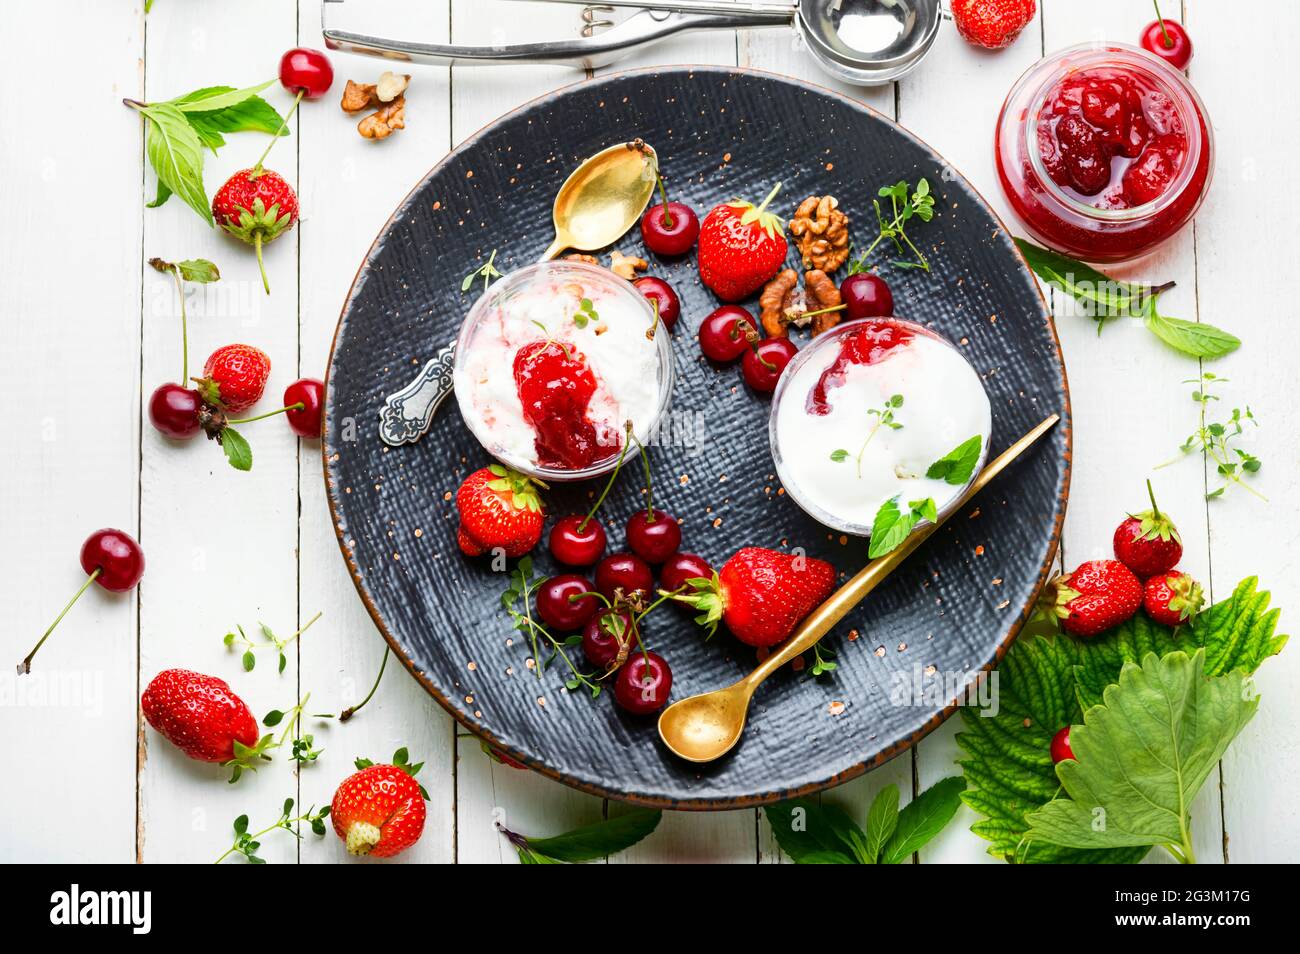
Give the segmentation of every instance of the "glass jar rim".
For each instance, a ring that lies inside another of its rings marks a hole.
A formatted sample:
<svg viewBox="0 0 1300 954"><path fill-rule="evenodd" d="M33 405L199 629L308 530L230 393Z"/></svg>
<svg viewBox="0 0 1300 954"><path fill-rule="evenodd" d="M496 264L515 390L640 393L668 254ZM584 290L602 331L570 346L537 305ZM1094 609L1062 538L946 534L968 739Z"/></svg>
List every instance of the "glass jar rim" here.
<svg viewBox="0 0 1300 954"><path fill-rule="evenodd" d="M1115 41L1102 44L1084 43L1061 49L1032 67L1020 81L1026 84L1034 74L1047 66L1058 66L1061 60L1080 54L1092 54L1092 58L1103 60L1118 54L1127 54L1132 58L1123 65L1144 69L1172 94L1170 98L1177 108L1187 130L1188 154L1169 188L1147 203L1123 209L1101 209L1073 197L1048 174L1038 144L1039 114L1050 93L1060 82L1060 76L1055 72L1043 79L1030 97L1025 125L1025 151L1034 172L1051 198L1078 215L1101 222L1124 223L1144 220L1157 214L1177 202L1192 181L1201 158L1201 150L1207 147L1202 130L1203 125L1208 128L1203 104L1185 76L1160 58L1132 44ZM1072 68L1072 72L1101 64L1086 62ZM1184 96L1189 99L1197 115L1188 115L1188 106Z"/></svg>

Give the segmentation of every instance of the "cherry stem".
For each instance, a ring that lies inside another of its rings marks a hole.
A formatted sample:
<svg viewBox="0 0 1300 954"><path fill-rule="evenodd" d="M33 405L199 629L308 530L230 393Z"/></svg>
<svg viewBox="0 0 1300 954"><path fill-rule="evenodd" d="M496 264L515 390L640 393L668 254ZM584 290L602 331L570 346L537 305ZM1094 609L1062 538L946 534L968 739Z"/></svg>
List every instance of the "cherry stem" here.
<svg viewBox="0 0 1300 954"><path fill-rule="evenodd" d="M231 425L236 424L244 424L253 422L267 418L290 411L299 410L304 410L306 405L302 402L297 402L294 404L290 405L252 417L240 419L228 419L226 423Z"/></svg>
<svg viewBox="0 0 1300 954"><path fill-rule="evenodd" d="M1146 483L1152 507L1153 516L1157 520L1161 519L1161 514L1156 503L1151 482L1148 478Z"/></svg>
<svg viewBox="0 0 1300 954"><path fill-rule="evenodd" d="M795 314L789 317L808 318L827 313L835 312L843 310L848 306L844 304L832 306L809 312L804 312Z"/></svg>
<svg viewBox="0 0 1300 954"><path fill-rule="evenodd" d="M187 328L187 319L185 305L185 291L179 268L173 265L171 269L175 279L180 301L180 314L182 329L183 371L180 381L182 385L189 380L188 371L188 351Z"/></svg>
<svg viewBox="0 0 1300 954"><path fill-rule="evenodd" d="M663 179L661 175L657 175L657 185L661 200L662 207L664 211L663 218L663 225L670 230L673 226L673 219L670 211Z"/></svg>
<svg viewBox="0 0 1300 954"><path fill-rule="evenodd" d="M263 170L263 164L269 153L278 140L296 111L306 92L306 88L300 88L297 94L293 105L283 119L280 125L272 137L270 142L254 166L250 178L257 178Z"/></svg>
<svg viewBox="0 0 1300 954"><path fill-rule="evenodd" d="M635 435L629 426L628 433L629 438L636 443L639 450L646 482L647 502L647 524L651 524L655 521L653 508L652 483L647 451L645 447Z"/></svg>
<svg viewBox="0 0 1300 954"><path fill-rule="evenodd" d="M355 706L349 707L342 711L339 716L339 721L344 722L348 720L367 704L374 695L382 679L392 647L386 645L384 654L378 674L371 688L362 701Z"/></svg>
<svg viewBox="0 0 1300 954"><path fill-rule="evenodd" d="M614 469L600 495L590 510L577 527L577 532L581 533L588 523L592 519L607 496L615 481L623 463L632 433L632 425L630 419L626 424L626 433L628 437L624 442Z"/></svg>
<svg viewBox="0 0 1300 954"><path fill-rule="evenodd" d="M29 673L31 669L31 661L44 643L67 613L90 586L103 572L103 567L96 567L75 594L50 625L32 649L17 667L17 674L21 675Z"/></svg>
<svg viewBox="0 0 1300 954"><path fill-rule="evenodd" d="M1166 29L1164 20L1160 12L1158 4L1158 0L1153 0L1153 4L1158 22L1163 36L1163 42L1166 49L1172 49L1174 45L1173 41Z"/></svg>

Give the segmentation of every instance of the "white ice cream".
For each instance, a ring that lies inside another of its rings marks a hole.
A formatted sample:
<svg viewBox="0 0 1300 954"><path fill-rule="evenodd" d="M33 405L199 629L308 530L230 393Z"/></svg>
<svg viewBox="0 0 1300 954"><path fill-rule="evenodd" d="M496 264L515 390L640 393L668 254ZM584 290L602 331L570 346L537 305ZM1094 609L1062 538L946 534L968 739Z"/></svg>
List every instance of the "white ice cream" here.
<svg viewBox="0 0 1300 954"><path fill-rule="evenodd" d="M659 358L656 344L645 336L651 320L628 285L611 273L607 279L557 265L553 276L541 275L493 299L477 320L464 354L459 354L453 385L464 416L489 451L503 460L536 466L535 431L524 417L513 372L514 356L523 345L549 339L584 354L598 384L586 414L593 423L620 435L629 418L638 439L647 440L659 405ZM575 320L582 298L589 299L598 317L582 326Z"/></svg>
<svg viewBox="0 0 1300 954"><path fill-rule="evenodd" d="M828 390L829 413L818 415L807 411L807 399L823 373L840 355L838 344L830 341L813 353L788 382L775 421L781 479L795 498L821 509L840 523L870 527L881 504L898 494L903 508L911 501L932 497L940 511L965 488L924 476L929 466L970 438L979 434L985 450L991 428L990 403L977 373L951 346L919 332L875 364L849 364L843 383ZM893 409L893 420L902 427L879 426L880 416L869 413L882 410L894 395L901 395L904 403Z"/></svg>

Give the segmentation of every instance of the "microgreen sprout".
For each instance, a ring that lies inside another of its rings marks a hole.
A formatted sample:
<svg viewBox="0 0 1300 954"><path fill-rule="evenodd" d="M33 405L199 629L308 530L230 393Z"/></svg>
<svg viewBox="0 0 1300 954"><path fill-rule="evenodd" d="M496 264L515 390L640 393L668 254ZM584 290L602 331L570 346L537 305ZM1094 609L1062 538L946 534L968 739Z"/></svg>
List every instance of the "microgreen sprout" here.
<svg viewBox="0 0 1300 954"><path fill-rule="evenodd" d="M490 254L489 259L480 267L467 274L462 281L461 288L462 293L468 292L477 278L482 277L484 292L488 291L490 280L502 277L502 273L497 270L494 263L498 251L494 249Z"/></svg>
<svg viewBox="0 0 1300 954"><path fill-rule="evenodd" d="M260 649L274 648L278 654L278 672L283 673L287 664L287 658L285 650L322 616L322 612L318 612L297 631L285 639L278 638L266 623L259 623L259 628L266 641L259 644L248 637L242 626L237 625L233 631L227 633L223 638L224 645L230 648L243 647L241 662L245 671L253 671L256 661L255 652Z"/></svg>
<svg viewBox="0 0 1300 954"><path fill-rule="evenodd" d="M878 221L879 233L859 258L850 265L849 273L854 274L866 270L866 262L877 246L885 239L891 240L900 255L912 254L914 259L894 259L893 264L900 268L915 268L929 271L929 263L904 230L906 223L914 217L928 223L934 216L934 199L927 180L921 177L913 191L904 179L892 185L880 187L877 198L872 200ZM888 213L883 210L880 199L888 199L891 207Z"/></svg>

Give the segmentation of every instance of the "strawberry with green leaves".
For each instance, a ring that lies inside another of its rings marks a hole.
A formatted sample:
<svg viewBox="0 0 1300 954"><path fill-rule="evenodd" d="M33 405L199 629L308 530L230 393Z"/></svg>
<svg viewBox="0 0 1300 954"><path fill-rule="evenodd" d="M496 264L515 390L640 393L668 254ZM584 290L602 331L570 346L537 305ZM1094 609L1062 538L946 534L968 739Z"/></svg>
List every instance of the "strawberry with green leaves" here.
<svg viewBox="0 0 1300 954"><path fill-rule="evenodd" d="M1058 618L1062 629L1076 636L1091 637L1116 627L1132 618L1142 602L1142 584L1128 567L1116 560L1091 560L1080 564L1073 572L1057 577L1049 586L1044 595L1049 614Z"/></svg>
<svg viewBox="0 0 1300 954"><path fill-rule="evenodd" d="M228 233L243 242L253 245L266 293L271 293L262 255L262 247L291 229L298 219L299 211L298 199L292 186L278 173L264 169L260 165L237 172L225 182L213 197L212 213L217 224Z"/></svg>
<svg viewBox="0 0 1300 954"><path fill-rule="evenodd" d="M1146 579L1173 569L1181 558L1183 550L1178 530L1169 518L1158 509L1150 481L1146 483L1152 509L1127 517L1116 530L1113 539L1114 555L1141 579Z"/></svg>
<svg viewBox="0 0 1300 954"><path fill-rule="evenodd" d="M698 265L701 279L721 300L732 302L742 300L759 289L779 271L787 256L788 245L782 220L766 209L782 187L778 182L760 206L736 198L714 208L701 224L698 242Z"/></svg>
<svg viewBox="0 0 1300 954"><path fill-rule="evenodd" d="M395 752L392 764L375 764L369 760L358 758L355 763L359 771L345 779L335 792L329 814L335 830L350 854L390 857L407 849L420 839L425 822L427 793L414 778L424 763L409 764L407 750L403 748Z"/></svg>
<svg viewBox="0 0 1300 954"><path fill-rule="evenodd" d="M1144 586L1143 607L1149 618L1158 623L1172 627L1190 623L1200 611L1205 602L1202 587L1188 575L1180 571L1174 570L1151 577Z"/></svg>
<svg viewBox="0 0 1300 954"><path fill-rule="evenodd" d="M141 709L149 725L175 745L191 759L234 767L236 779L241 768L255 768L258 761L264 760L267 740L260 740L258 724L248 707L224 680L184 669L169 669L161 672L151 681L141 697Z"/></svg>
<svg viewBox="0 0 1300 954"><path fill-rule="evenodd" d="M467 556L477 556L499 549L508 557L520 557L532 550L540 540L544 518L543 504L539 491L546 484L498 464L494 464L469 475L457 490L456 503L460 518L457 539L460 548Z"/></svg>
<svg viewBox="0 0 1300 954"><path fill-rule="evenodd" d="M203 368L203 377L194 379L204 403L223 408L228 413L240 413L251 407L262 397L271 369L271 361L267 354L254 346L236 343L217 348L208 358Z"/></svg>
<svg viewBox="0 0 1300 954"><path fill-rule="evenodd" d="M710 636L722 621L741 642L757 647L772 646L788 638L798 624L831 593L835 586L836 572L831 564L814 558L757 547L746 547L736 552L711 578L693 578L686 580L686 592L662 594L701 611L694 621L707 627Z"/></svg>

